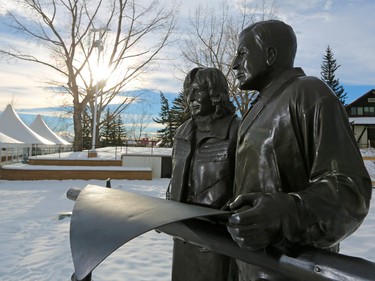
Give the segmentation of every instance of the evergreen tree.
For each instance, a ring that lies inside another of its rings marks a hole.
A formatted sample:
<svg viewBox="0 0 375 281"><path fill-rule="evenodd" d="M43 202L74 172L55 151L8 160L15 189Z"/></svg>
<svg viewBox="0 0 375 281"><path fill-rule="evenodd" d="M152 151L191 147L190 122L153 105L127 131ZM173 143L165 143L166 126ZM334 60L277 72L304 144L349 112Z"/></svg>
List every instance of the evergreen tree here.
<svg viewBox="0 0 375 281"><path fill-rule="evenodd" d="M173 136L176 129L182 124L190 118L190 115L188 109L188 105L186 101L182 92L180 92L178 96L173 100L173 104L171 110L171 114L172 126Z"/></svg>
<svg viewBox="0 0 375 281"><path fill-rule="evenodd" d="M114 134L113 145L117 146L121 146L123 145L123 141L126 137L126 132L124 128L124 126L121 116L122 115L118 115L114 123Z"/></svg>
<svg viewBox="0 0 375 281"><path fill-rule="evenodd" d="M158 118L153 118L153 121L159 124L163 124L165 127L161 129L157 130L157 134L159 139L160 139L160 146L165 147L171 147L173 144L173 138L172 125L171 112L168 99L166 98L162 92L160 92L161 104L161 111Z"/></svg>
<svg viewBox="0 0 375 281"><path fill-rule="evenodd" d="M90 123L91 122L89 117L87 107L82 113L82 141L83 141L82 145L83 149L91 149L92 145L92 135Z"/></svg>
<svg viewBox="0 0 375 281"><path fill-rule="evenodd" d="M335 77L335 71L342 65L337 65L336 60L337 59L334 59L333 53L329 45L326 50L326 53L323 58L323 62L321 65L321 80L325 82L332 90L342 103L343 104L345 105L346 97L347 99L347 94L344 89L342 85L340 85L339 80L339 79Z"/></svg>
<svg viewBox="0 0 375 281"><path fill-rule="evenodd" d="M164 95L163 93L160 93L161 101L161 111L158 118L152 119L157 123L165 125L165 127L157 131L158 133L158 137L161 141L161 146L170 147L173 145L173 140L176 129L190 117L188 111L188 107L185 99L184 98L183 93L180 93L179 96L174 99L172 107L170 108L168 99Z"/></svg>
<svg viewBox="0 0 375 281"><path fill-rule="evenodd" d="M103 147L108 146L121 146L123 143L123 139L126 138L126 133L123 126L123 122L121 116L122 115L117 115L116 119L113 118L113 112L110 112L109 108L108 107L104 117L105 118L102 124L101 133L101 144Z"/></svg>
<svg viewBox="0 0 375 281"><path fill-rule="evenodd" d="M101 135L100 140L101 138L101 146L104 147L111 146L114 138L115 138L114 125L113 119L111 114L109 108L107 108L101 130L100 135Z"/></svg>

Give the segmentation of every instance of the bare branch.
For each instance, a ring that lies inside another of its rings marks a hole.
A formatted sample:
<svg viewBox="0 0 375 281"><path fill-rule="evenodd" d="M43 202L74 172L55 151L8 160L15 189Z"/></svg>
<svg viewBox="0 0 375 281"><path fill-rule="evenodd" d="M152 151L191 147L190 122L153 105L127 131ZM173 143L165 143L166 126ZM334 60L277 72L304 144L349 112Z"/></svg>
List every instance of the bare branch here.
<svg viewBox="0 0 375 281"><path fill-rule="evenodd" d="M20 7L24 7L24 13L20 14L16 11L7 11L8 24L14 30L32 42L38 43L48 51L50 56L38 55L12 46L7 47L0 43L0 53L2 57L12 58L42 65L52 70L49 78L49 83L54 79L55 85L59 85L71 98L71 102L74 109L73 113L75 137L75 149L79 150L82 146L82 112L87 105L92 107L96 89L98 89L98 118L100 122L100 115L108 105L112 104L129 83L142 77L153 63L159 59L160 52L168 45L174 32L177 8L174 4L161 6L157 0L152 1L144 7L139 5L136 0L13 0L8 1L18 1ZM113 114L119 114L129 106L134 100L129 98L119 99ZM98 75L94 73L98 69L99 55L101 65L107 67L110 72L104 80L98 81ZM91 32L94 28L103 32Z"/></svg>
<svg viewBox="0 0 375 281"><path fill-rule="evenodd" d="M276 6L275 1L268 5L269 1L263 0L261 8L250 5L248 0L241 0L235 12L230 13L229 5L233 6L233 4L227 0L223 0L219 6L215 2L215 6L205 8L200 5L196 10L194 16L190 19L190 23L188 31L188 36L185 36L180 48L185 61L185 66L176 66L176 68L186 74L191 68L198 66L205 66L219 68L227 78L232 99L241 114L243 114L247 111L249 103L255 93L253 92L243 92L239 90L232 66L237 47L238 35L244 27L259 20L273 18L276 13Z"/></svg>

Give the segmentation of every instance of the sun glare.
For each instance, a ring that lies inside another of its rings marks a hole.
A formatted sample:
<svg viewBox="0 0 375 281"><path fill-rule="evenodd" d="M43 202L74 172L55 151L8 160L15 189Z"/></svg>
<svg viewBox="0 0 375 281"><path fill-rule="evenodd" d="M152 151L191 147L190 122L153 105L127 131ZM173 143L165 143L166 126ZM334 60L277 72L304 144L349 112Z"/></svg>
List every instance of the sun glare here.
<svg viewBox="0 0 375 281"><path fill-rule="evenodd" d="M102 65L100 65L96 67L94 71L94 76L96 81L106 81L110 78L111 74L111 70L106 66Z"/></svg>

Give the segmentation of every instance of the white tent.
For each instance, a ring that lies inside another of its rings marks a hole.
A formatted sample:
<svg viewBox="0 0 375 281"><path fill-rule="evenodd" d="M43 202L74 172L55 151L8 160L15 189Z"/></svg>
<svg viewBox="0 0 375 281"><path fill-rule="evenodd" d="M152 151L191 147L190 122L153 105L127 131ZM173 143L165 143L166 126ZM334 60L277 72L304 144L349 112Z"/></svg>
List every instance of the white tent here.
<svg viewBox="0 0 375 281"><path fill-rule="evenodd" d="M4 134L0 132L0 145L3 144L21 144L24 142L21 142Z"/></svg>
<svg viewBox="0 0 375 281"><path fill-rule="evenodd" d="M34 121L31 123L29 127L35 132L41 136L57 144L64 145L70 145L70 143L66 141L52 131L46 124L42 118L42 116L38 114Z"/></svg>
<svg viewBox="0 0 375 281"><path fill-rule="evenodd" d="M0 132L10 137L26 144L37 144L52 145L56 143L50 141L31 130L19 117L10 104L8 104L6 108L0 117Z"/></svg>
<svg viewBox="0 0 375 281"><path fill-rule="evenodd" d="M25 145L24 143L19 141L4 134L0 132L0 162L3 163L9 160L17 159L20 154L20 149L22 149L22 146Z"/></svg>

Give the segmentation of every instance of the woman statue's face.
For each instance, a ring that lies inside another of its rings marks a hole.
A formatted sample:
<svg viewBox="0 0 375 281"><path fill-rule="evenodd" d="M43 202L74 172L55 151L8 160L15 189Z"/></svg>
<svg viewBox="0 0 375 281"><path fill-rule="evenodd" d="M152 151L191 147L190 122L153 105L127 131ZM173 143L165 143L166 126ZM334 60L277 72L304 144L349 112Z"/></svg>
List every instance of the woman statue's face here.
<svg viewBox="0 0 375 281"><path fill-rule="evenodd" d="M194 81L188 89L187 100L192 116L207 116L213 114L215 111L215 106L213 105L209 95L208 91L196 82Z"/></svg>

